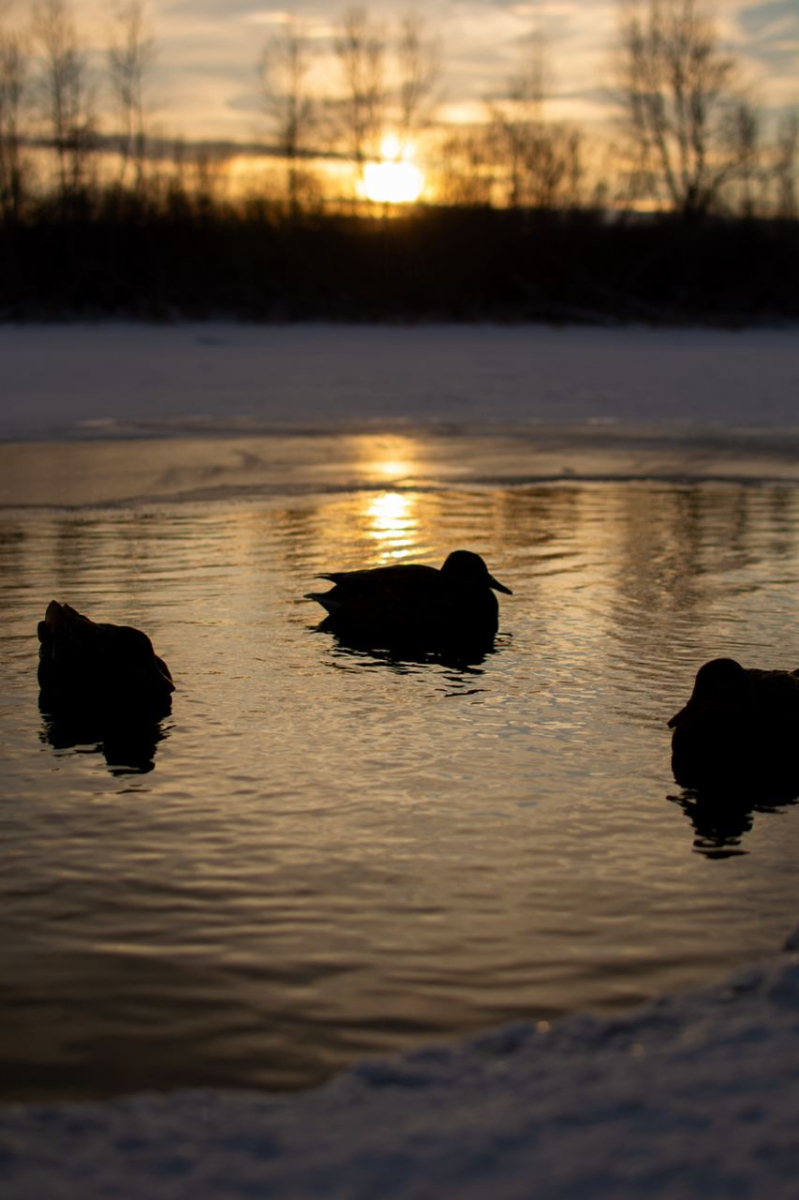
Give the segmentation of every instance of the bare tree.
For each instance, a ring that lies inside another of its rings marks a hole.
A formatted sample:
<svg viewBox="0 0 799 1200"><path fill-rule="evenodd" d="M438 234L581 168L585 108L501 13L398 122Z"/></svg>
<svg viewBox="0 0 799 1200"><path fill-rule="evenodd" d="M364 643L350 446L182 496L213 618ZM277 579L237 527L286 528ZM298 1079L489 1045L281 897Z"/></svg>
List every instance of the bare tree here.
<svg viewBox="0 0 799 1200"><path fill-rule="evenodd" d="M706 213L714 204L723 186L741 165L740 149L730 137L730 112L735 103L735 63L720 52L715 27L701 0L623 0L621 14L620 97L633 143L639 178L645 178L674 208L686 215Z"/></svg>
<svg viewBox="0 0 799 1200"><path fill-rule="evenodd" d="M750 218L754 216L758 206L758 198L762 191L763 177L761 167L761 124L759 115L752 105L743 100L732 111L730 125L730 137L737 166L735 173L736 208L740 215Z"/></svg>
<svg viewBox="0 0 799 1200"><path fill-rule="evenodd" d="M490 205L495 184L496 157L491 137L485 126L479 126L450 133L441 143L438 156L440 163L437 182L437 192L442 203L461 207L484 207Z"/></svg>
<svg viewBox="0 0 799 1200"><path fill-rule="evenodd" d="M566 125L551 123L544 123L532 132L525 156L525 203L530 207L541 209L566 209L578 207L582 199L584 172L582 153L583 138L579 130Z"/></svg>
<svg viewBox="0 0 799 1200"><path fill-rule="evenodd" d="M56 154L58 182L62 199L78 193L86 186L90 157L96 146L96 128L93 104L84 54L80 48L72 16L65 0L39 0L34 9L34 35L42 61L40 85L42 108L49 139Z"/></svg>
<svg viewBox="0 0 799 1200"><path fill-rule="evenodd" d="M535 31L528 41L521 69L508 79L504 94L490 102L489 109L494 140L507 182L506 202L510 207L555 208L572 207L578 202L582 183L581 137L577 129L545 119L545 93L549 77L545 44L540 32Z"/></svg>
<svg viewBox="0 0 799 1200"><path fill-rule="evenodd" d="M341 70L344 87L342 115L344 137L359 178L363 177L364 166L369 158L376 156L384 127L388 95L386 81L386 38L382 27L373 23L365 8L355 7L345 12L335 46Z"/></svg>
<svg viewBox="0 0 799 1200"><path fill-rule="evenodd" d="M436 103L436 88L440 73L440 54L438 40L428 33L424 19L412 12L401 19L396 53L398 81L398 130L401 141L408 142L431 121Z"/></svg>
<svg viewBox="0 0 799 1200"><path fill-rule="evenodd" d="M309 90L310 55L307 36L297 18L291 15L280 32L274 35L263 49L258 66L262 103L272 122L278 151L287 168L287 194L290 213L295 216L301 208L303 196L309 184L308 172L302 169L302 160L308 151L310 135L317 125L318 116L317 105Z"/></svg>
<svg viewBox="0 0 799 1200"><path fill-rule="evenodd" d="M775 213L780 219L795 220L799 214L799 206L797 202L797 175L799 171L799 114L793 112L784 117L778 128L775 159L772 172L776 191L775 204Z"/></svg>
<svg viewBox="0 0 799 1200"><path fill-rule="evenodd" d="M144 179L147 144L146 117L144 90L146 73L153 60L155 48L154 39L146 32L143 0L126 0L116 9L116 34L108 50L109 83L116 102L119 126L120 182L125 183L130 169L136 191L141 189Z"/></svg>
<svg viewBox="0 0 799 1200"><path fill-rule="evenodd" d="M496 144L508 177L507 200L508 206L515 207L523 204L523 179L525 174L527 154L532 133L543 125L544 73L544 46L540 35L536 30L529 42L530 52L519 71L508 79L504 93L489 103L489 111Z"/></svg>
<svg viewBox="0 0 799 1200"><path fill-rule="evenodd" d="M0 30L0 210L5 220L17 220L21 215L24 197L26 172L22 149L22 114L26 94L27 58L21 38L13 32Z"/></svg>

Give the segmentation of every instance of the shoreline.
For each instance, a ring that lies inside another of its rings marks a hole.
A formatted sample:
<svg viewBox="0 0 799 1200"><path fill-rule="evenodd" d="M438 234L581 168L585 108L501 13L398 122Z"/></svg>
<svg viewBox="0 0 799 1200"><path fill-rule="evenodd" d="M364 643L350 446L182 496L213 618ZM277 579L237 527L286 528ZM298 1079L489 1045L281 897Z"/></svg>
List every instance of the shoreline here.
<svg viewBox="0 0 799 1200"><path fill-rule="evenodd" d="M436 429L418 425L367 430L362 425L332 432L327 428L303 432L189 432L161 437L93 437L88 439L0 441L0 511L76 510L206 502L253 502L353 492L515 488L608 483L795 487L799 482L799 433L794 428L753 430L583 423L578 425L451 425Z"/></svg>
<svg viewBox="0 0 799 1200"><path fill-rule="evenodd" d="M799 929L772 959L738 971L722 983L676 997L662 996L621 1017L572 1016L550 1023L508 1025L454 1046L429 1048L391 1060L362 1062L318 1089L285 1095L214 1091L143 1094L101 1103L23 1104L0 1106L0 1180L6 1200L71 1200L86 1197L240 1200L255 1194L274 1198L318 1195L360 1200L391 1194L397 1200L520 1200L533 1194L540 1200L652 1197L669 1200L746 1195L792 1200L799 1161L796 1121L799 1111L799 1078L794 1067L799 1040Z"/></svg>

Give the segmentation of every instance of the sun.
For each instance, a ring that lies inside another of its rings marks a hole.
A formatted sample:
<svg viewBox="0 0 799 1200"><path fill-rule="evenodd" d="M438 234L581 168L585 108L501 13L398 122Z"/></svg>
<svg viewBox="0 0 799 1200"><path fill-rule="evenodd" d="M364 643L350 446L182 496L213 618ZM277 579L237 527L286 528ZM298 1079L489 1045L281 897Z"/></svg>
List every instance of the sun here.
<svg viewBox="0 0 799 1200"><path fill-rule="evenodd" d="M419 199L424 187L424 174L413 162L413 149L410 145L401 146L398 138L391 133L383 138L381 146L381 160L367 163L364 168L362 186L362 192L365 198L375 203L388 204L400 204L413 203Z"/></svg>

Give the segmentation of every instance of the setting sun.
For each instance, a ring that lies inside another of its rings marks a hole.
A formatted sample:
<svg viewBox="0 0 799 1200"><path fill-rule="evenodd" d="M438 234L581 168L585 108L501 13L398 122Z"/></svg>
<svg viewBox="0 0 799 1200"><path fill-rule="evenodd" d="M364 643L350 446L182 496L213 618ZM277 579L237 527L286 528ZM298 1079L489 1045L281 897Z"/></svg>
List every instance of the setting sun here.
<svg viewBox="0 0 799 1200"><path fill-rule="evenodd" d="M412 203L419 199L424 187L424 174L413 162L413 148L408 145L402 146L394 134L384 136L381 146L381 160L367 163L364 169L362 189L365 198L375 203L394 204Z"/></svg>

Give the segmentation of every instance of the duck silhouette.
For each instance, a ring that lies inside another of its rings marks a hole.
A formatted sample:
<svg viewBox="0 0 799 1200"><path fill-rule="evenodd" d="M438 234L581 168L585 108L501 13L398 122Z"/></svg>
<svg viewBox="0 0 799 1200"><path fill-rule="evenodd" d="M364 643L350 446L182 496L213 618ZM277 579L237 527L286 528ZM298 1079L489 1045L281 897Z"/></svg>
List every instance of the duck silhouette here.
<svg viewBox="0 0 799 1200"><path fill-rule="evenodd" d="M510 594L512 590L492 577L481 555L465 550L451 552L440 569L421 564L398 564L370 569L329 573L319 576L335 584L328 592L310 592L305 597L321 604L328 614L319 628L336 633L340 639L352 645L377 648L411 648L424 651L446 651L456 649L480 651L490 648L498 628L499 607L494 591Z"/></svg>
<svg viewBox="0 0 799 1200"><path fill-rule="evenodd" d="M719 658L705 664L698 670L690 700L667 723L672 730L672 769L676 780L683 787L708 790L726 789L738 793L753 787L779 797L799 795L799 671L769 670L742 667L735 659Z"/></svg>
<svg viewBox="0 0 799 1200"><path fill-rule="evenodd" d="M128 717L158 718L169 713L174 684L167 664L155 653L149 637L137 628L106 623L96 623L70 606L53 600L47 607L45 619L38 623L40 708L49 713L95 714L107 722Z"/></svg>

